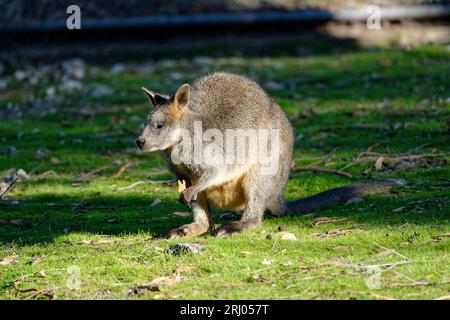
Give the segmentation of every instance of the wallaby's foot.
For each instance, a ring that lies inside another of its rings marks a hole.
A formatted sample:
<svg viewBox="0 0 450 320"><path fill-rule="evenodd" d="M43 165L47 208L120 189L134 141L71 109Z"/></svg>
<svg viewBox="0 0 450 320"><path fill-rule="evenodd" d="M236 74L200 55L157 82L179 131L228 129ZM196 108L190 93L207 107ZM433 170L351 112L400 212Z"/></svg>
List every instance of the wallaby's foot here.
<svg viewBox="0 0 450 320"><path fill-rule="evenodd" d="M216 230L215 234L220 237L225 236L232 235L230 234L241 232L247 229L254 228L258 227L261 223L253 220L240 220L242 221L237 221L233 222L223 225Z"/></svg>
<svg viewBox="0 0 450 320"><path fill-rule="evenodd" d="M186 236L197 236L202 235L208 233L209 229L209 225L196 222L198 223L193 223L187 224L180 227L169 232L169 238L174 239Z"/></svg>
<svg viewBox="0 0 450 320"><path fill-rule="evenodd" d="M184 203L188 203L188 204L197 200L197 193L192 185L182 191L181 194L180 199L182 199Z"/></svg>

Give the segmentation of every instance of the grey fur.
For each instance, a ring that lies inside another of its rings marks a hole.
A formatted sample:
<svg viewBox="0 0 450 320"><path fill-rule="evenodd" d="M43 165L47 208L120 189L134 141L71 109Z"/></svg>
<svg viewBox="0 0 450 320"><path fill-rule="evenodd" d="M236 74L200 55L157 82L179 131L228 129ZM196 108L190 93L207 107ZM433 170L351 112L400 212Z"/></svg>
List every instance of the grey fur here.
<svg viewBox="0 0 450 320"><path fill-rule="evenodd" d="M360 197L370 193L388 190L394 184L388 183L376 185L353 185L327 191L312 197L285 203L283 194L288 178L292 160L293 142L293 130L287 118L279 105L270 98L258 84L242 76L220 72L203 77L195 81L190 87L183 85L172 98L145 91L156 108L150 114L147 124L139 139L146 143L140 147L144 150L161 150L170 170L180 180L186 180L188 188L182 193L181 198L192 204L194 222L171 232L172 237L205 233L212 230L213 226L208 203L207 191L238 176L236 172L244 173L245 177L243 192L245 203L241 220L224 225L216 231L217 235L226 235L260 225L265 211L277 216L282 215L309 212L345 202L354 197ZM261 168L257 163L250 166L240 165L178 164L174 164L171 157L172 152L182 153L181 141L171 136L176 128L185 128L192 134L195 120L202 120L203 132L210 128L214 128L223 132L227 129L251 128L258 129L279 129L281 134L278 169L274 176L261 175ZM174 120L173 115L179 109L181 116ZM157 129L157 123L164 123L163 128ZM186 101L186 94L188 101L186 110L182 107Z"/></svg>

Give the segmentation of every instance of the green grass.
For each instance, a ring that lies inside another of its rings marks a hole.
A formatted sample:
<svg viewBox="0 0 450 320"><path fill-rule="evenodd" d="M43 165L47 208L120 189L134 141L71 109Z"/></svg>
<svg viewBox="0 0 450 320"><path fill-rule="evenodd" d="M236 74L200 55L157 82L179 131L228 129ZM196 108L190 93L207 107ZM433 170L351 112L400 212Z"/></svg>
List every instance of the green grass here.
<svg viewBox="0 0 450 320"><path fill-rule="evenodd" d="M417 168L397 170L387 167L375 171L374 161L354 164L346 169L359 182L397 178L405 179L409 184L388 195L370 196L363 201L304 216L266 219L260 228L226 238L213 237L167 240L161 237L168 231L190 221L190 217L179 217L172 213L189 209L178 203L177 187L146 184L122 191L118 189L140 180L171 178L157 152L143 155L136 153L134 142L149 106L139 87L143 86L170 94L183 82L216 70L245 74L268 86L271 95L289 115L297 135L295 155L297 165L325 166L323 161L336 149L326 168L340 169L372 145L372 152L390 155L409 152L419 147L413 154L449 153L448 123L450 112L450 53L446 46L428 46L414 49L388 49L330 52L304 57L282 54L271 57L214 58L209 64L199 64L186 59L155 63L153 72L144 76L131 70L119 75L110 73L110 66L101 65L81 81L87 92L65 94L57 93L58 100L45 100L45 89L58 85L59 79L45 77L34 85L13 80L0 97L0 171L4 177L9 169L22 168L31 174L29 181L19 181L0 203L0 219L20 219L31 224L31 228L0 223L0 258L16 255L16 263L0 265L0 299L45 298L42 292L19 292L16 288L53 289L59 299L349 299L431 299L449 295L450 290L449 195L449 179L448 156L425 158ZM328 174L296 173L288 183L285 198L293 199L350 183L346 178ZM178 242L199 242L206 248L200 254L175 256L164 250ZM67 288L68 266L79 266L81 285L79 291ZM127 295L128 290L164 276L158 292L140 290L135 294ZM89 89L98 84L112 87L114 94L95 99L89 95ZM282 224L299 239L294 242L281 240L276 228ZM337 217L345 220L316 225L312 222L315 217ZM350 230L344 234L332 237L317 236L331 230ZM113 177L121 165L128 162L135 164L118 177ZM220 210L214 209L214 220L217 226L228 221L219 220ZM381 282L375 289L367 285L371 277ZM35 152L41 147L51 152L39 158ZM103 171L86 177L81 175L103 167ZM17 152L9 154L7 146L16 146ZM163 202L157 206L149 206L156 198ZM376 127L360 128L360 124Z"/></svg>

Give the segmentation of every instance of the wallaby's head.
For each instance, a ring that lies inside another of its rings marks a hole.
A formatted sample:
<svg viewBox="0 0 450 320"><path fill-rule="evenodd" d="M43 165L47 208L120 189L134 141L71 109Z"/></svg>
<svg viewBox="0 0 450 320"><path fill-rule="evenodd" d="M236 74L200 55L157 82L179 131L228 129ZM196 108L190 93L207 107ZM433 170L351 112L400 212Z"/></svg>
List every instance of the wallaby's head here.
<svg viewBox="0 0 450 320"><path fill-rule="evenodd" d="M143 130L140 136L137 138L136 143L141 150L146 151L164 150L170 148L178 142L177 132L180 125L181 118L188 108L190 93L190 88L188 84L183 84L172 97L161 95L144 88L143 89L153 106L153 110L149 113Z"/></svg>

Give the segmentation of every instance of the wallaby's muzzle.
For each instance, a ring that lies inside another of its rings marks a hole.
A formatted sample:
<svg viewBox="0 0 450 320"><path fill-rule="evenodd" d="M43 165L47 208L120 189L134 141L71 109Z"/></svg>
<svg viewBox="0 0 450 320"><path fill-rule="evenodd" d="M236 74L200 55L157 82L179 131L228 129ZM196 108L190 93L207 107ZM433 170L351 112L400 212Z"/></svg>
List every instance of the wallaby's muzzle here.
<svg viewBox="0 0 450 320"><path fill-rule="evenodd" d="M136 141L136 144L141 150L145 144L145 139L142 137L138 137Z"/></svg>

